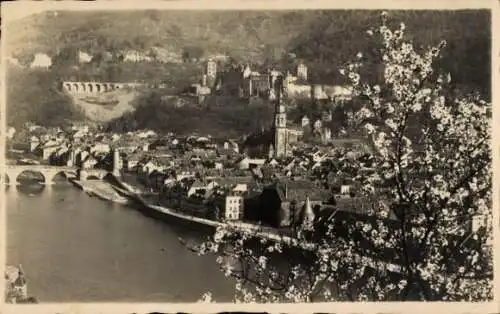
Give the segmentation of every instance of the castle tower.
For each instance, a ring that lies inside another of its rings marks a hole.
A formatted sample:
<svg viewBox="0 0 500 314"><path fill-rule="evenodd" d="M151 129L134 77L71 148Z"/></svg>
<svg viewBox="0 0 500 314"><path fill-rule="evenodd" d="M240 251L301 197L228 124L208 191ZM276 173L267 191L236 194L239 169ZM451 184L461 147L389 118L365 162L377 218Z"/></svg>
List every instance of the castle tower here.
<svg viewBox="0 0 500 314"><path fill-rule="evenodd" d="M277 99L276 103L274 119L274 157L283 157L287 155L287 133L286 122L287 124L286 111L285 106L284 106L280 90L278 90L276 94Z"/></svg>
<svg viewBox="0 0 500 314"><path fill-rule="evenodd" d="M302 63L300 63L297 67L297 78L304 81L307 81L308 77L308 70L306 65Z"/></svg>
<svg viewBox="0 0 500 314"><path fill-rule="evenodd" d="M118 149L114 149L116 150L113 150L113 172L112 170L113 175L117 177L121 176L120 172L122 168L122 162L120 156L119 150Z"/></svg>
<svg viewBox="0 0 500 314"><path fill-rule="evenodd" d="M209 78L214 79L215 79L217 72L217 64L215 60L209 59L206 66L206 74Z"/></svg>

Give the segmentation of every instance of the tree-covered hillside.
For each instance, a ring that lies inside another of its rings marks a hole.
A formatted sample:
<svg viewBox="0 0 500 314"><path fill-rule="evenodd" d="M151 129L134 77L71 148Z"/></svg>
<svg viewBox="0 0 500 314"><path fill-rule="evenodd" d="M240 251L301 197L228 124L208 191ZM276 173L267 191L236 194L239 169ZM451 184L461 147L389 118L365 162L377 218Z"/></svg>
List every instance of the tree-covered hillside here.
<svg viewBox="0 0 500 314"><path fill-rule="evenodd" d="M150 11L47 12L24 18L7 25L9 33L16 36L6 36L9 54L23 61L38 52L46 53L53 58L53 65L46 73L26 69L16 73L8 74L9 123L21 124L25 119L36 120L43 124L47 105L39 105L42 99L54 109L52 123L63 113L67 117L77 116L69 101L51 89L58 80L70 79L81 80L126 81L142 80L166 83L173 92L199 79L202 65L194 63L175 64L143 63L136 64L107 61L102 57L104 52L117 53L130 49L146 51L152 47L159 47L182 54L188 49L201 55L226 54L237 60L254 64L275 64L282 68L291 68L301 59L308 65L311 81L329 84L343 84L343 78L339 76L339 66L352 59L359 50L369 57L372 43L366 33L367 28L378 23L378 11L329 11L325 10L279 11ZM443 52L442 69L450 72L453 82L461 88L479 91L489 98L490 90L490 48L491 36L489 11L390 11L394 21L406 23L408 34L418 46L428 46L444 39L449 43ZM77 65L76 56L77 51L84 51L98 57L91 63ZM239 113L237 106L232 106L240 119L237 124L246 124L245 111ZM174 116L176 110L185 110L172 108L165 111ZM148 126L147 119L140 123L144 128Z"/></svg>
<svg viewBox="0 0 500 314"><path fill-rule="evenodd" d="M115 119L108 124L108 130L119 132L148 128L164 132L174 132L178 134L187 134L194 132L201 134L209 134L216 137L222 137L227 136L238 137L253 131L262 126L270 126L272 119L273 107L265 102L250 104L242 100L226 99L231 102L216 106L198 106L188 105L181 107L175 107L173 103L174 99L162 99L161 95L153 91L144 95L137 99L138 105L136 111L125 114L121 118Z"/></svg>
<svg viewBox="0 0 500 314"><path fill-rule="evenodd" d="M443 55L441 68L451 73L454 83L470 89L480 90L488 98L490 87L491 16L486 11L394 11L390 12L393 22L402 22L406 25L408 37L412 39L417 47L424 47L437 44L442 40L447 40L447 46L443 51ZM338 68L348 60L353 58L359 51L369 55L371 49L374 45L373 40L366 33L367 29L374 25L378 25L379 13L375 11L337 11L326 12L319 18L313 27L305 31L298 37L291 40L290 46L292 51L307 61L311 69L311 80L323 82L342 82L343 78L339 73Z"/></svg>
<svg viewBox="0 0 500 314"><path fill-rule="evenodd" d="M86 118L81 111L73 105L71 99L66 95L61 93L57 85L58 79L52 72L41 70L31 70L27 71L23 69L13 68L8 68L7 72L8 78L8 83L6 87L7 107L6 105L7 121L8 125L19 127L24 123L29 121L46 126L60 126L67 122L67 120L81 120Z"/></svg>

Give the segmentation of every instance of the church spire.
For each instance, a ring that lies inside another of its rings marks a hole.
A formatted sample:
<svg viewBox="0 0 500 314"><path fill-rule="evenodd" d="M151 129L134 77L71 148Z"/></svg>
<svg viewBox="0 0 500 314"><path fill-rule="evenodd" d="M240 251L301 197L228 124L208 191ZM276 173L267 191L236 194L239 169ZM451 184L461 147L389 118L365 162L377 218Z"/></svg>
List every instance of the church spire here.
<svg viewBox="0 0 500 314"><path fill-rule="evenodd" d="M282 90L281 85L281 81L279 78L275 87L276 91L275 109L273 125L274 137L274 157L283 157L287 155L287 142L288 140L286 124L287 122L286 114L286 110L283 101Z"/></svg>

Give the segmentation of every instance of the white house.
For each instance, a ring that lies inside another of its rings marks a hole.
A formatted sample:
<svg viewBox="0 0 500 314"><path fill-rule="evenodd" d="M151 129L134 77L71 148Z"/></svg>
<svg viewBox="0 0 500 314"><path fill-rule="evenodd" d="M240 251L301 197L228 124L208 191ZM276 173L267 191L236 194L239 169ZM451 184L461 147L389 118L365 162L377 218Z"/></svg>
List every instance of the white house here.
<svg viewBox="0 0 500 314"><path fill-rule="evenodd" d="M248 157L244 157L244 158L238 161L237 163L237 167L242 170L245 170L250 168L250 165L261 166L264 164L265 164L266 160L264 159L251 159Z"/></svg>
<svg viewBox="0 0 500 314"><path fill-rule="evenodd" d="M189 188L187 192L187 197L189 197L197 193L205 193L207 189L206 185L199 181L195 181Z"/></svg>
<svg viewBox="0 0 500 314"><path fill-rule="evenodd" d="M142 172L145 173L150 174L154 171L160 171L162 168L151 160L150 160L142 166Z"/></svg>
<svg viewBox="0 0 500 314"><path fill-rule="evenodd" d="M309 118L305 115L301 120L301 126L304 127L308 126L310 122Z"/></svg>
<svg viewBox="0 0 500 314"><path fill-rule="evenodd" d="M250 67L248 66L250 65L246 65L245 69L243 71L243 78L249 78L251 76L252 72Z"/></svg>
<svg viewBox="0 0 500 314"><path fill-rule="evenodd" d="M242 196L234 195L226 195L225 199L224 218L228 220L239 220L243 218L244 210L244 205L243 198Z"/></svg>
<svg viewBox="0 0 500 314"><path fill-rule="evenodd" d="M115 133L111 135L111 140L114 142L118 141L121 137L121 136L122 135L118 134Z"/></svg>
<svg viewBox="0 0 500 314"><path fill-rule="evenodd" d="M341 185L341 194L349 194L350 192L351 186L349 185Z"/></svg>
<svg viewBox="0 0 500 314"><path fill-rule="evenodd" d="M237 194L242 194L248 191L248 187L247 184L243 184L239 183L235 185L236 186L232 189L232 193L233 192Z"/></svg>
<svg viewBox="0 0 500 314"><path fill-rule="evenodd" d="M274 167L279 165L279 162L274 158L273 158L269 161L268 165L269 163L269 165Z"/></svg>
<svg viewBox="0 0 500 314"><path fill-rule="evenodd" d="M76 124L71 127L71 129L74 131L81 131L85 133L88 133L89 131L89 126L85 124L83 124L79 125L81 124L78 125Z"/></svg>
<svg viewBox="0 0 500 314"><path fill-rule="evenodd" d="M109 145L110 144L103 143L95 143L91 148L91 153L108 153L112 150L111 149Z"/></svg>
<svg viewBox="0 0 500 314"><path fill-rule="evenodd" d="M37 53L36 55L35 53L34 59L30 66L30 68L48 68L52 65L52 61L50 57L46 54L42 53Z"/></svg>
<svg viewBox="0 0 500 314"><path fill-rule="evenodd" d="M123 61L126 62L136 62L145 61L149 62L153 60L154 59L145 54L138 51L132 50L128 51L123 55Z"/></svg>
<svg viewBox="0 0 500 314"><path fill-rule="evenodd" d="M187 178L191 178L195 177L195 174L190 172L183 172L179 174L177 174L176 179L178 181L180 181Z"/></svg>
<svg viewBox="0 0 500 314"><path fill-rule="evenodd" d="M134 169L138 164L139 162L138 158L129 158L127 161L127 169L130 170Z"/></svg>
<svg viewBox="0 0 500 314"><path fill-rule="evenodd" d="M322 121L320 120L316 120L313 125L313 127L316 131L317 130L321 129L322 125Z"/></svg>
<svg viewBox="0 0 500 314"><path fill-rule="evenodd" d="M40 144L40 139L38 137L34 136L33 135L30 139L30 151L33 152L35 151Z"/></svg>
<svg viewBox="0 0 500 314"><path fill-rule="evenodd" d="M79 51L78 56L79 63L87 63L91 62L91 61L93 57L89 54L85 52Z"/></svg>

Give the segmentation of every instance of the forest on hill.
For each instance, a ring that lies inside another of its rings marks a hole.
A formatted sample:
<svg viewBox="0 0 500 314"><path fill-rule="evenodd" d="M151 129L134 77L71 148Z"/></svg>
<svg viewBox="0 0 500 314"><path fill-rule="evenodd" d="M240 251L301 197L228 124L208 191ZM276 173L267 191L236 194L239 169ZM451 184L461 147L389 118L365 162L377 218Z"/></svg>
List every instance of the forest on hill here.
<svg viewBox="0 0 500 314"><path fill-rule="evenodd" d="M27 120L33 120L41 124L67 119L80 118L81 113L70 105L70 101L53 89L55 82L64 78L87 78L118 81L147 80L158 82L168 82L173 91L194 82L202 67L197 64L164 65L154 64L125 64L95 60L91 64L75 66L76 51L84 51L94 55L124 51L128 49L144 51L152 47L160 47L183 54L187 49L198 51L199 55L226 54L238 62L245 62L289 68L300 59L308 65L311 81L315 83L342 84L344 79L339 76L338 67L353 58L359 50L368 56L374 45L366 35L367 28L378 25L379 12L358 10L248 11L145 11L45 12L7 24L7 30L17 36L6 36L9 54L24 61L37 52L46 53L54 59L54 65L45 73L26 69L9 72L8 81L17 83L8 85L8 123L18 125ZM448 43L439 66L444 71L450 72L454 83L462 88L478 91L490 99L491 17L488 11L391 11L390 15L395 23L405 22L407 33L417 46L429 46L445 39ZM163 116L180 117L177 113L189 114L181 108L151 109L151 104L143 103L126 118L130 121L137 120L139 126L164 129L165 125L156 118L158 114L147 115L148 110L156 113L164 109ZM235 125L249 125L254 116L238 104L225 109L231 119L236 119ZM221 113L214 109L213 113L201 116L196 125L213 125ZM46 108L51 108L54 119L47 119ZM220 130L228 129L221 123ZM267 118L263 113L258 119Z"/></svg>

